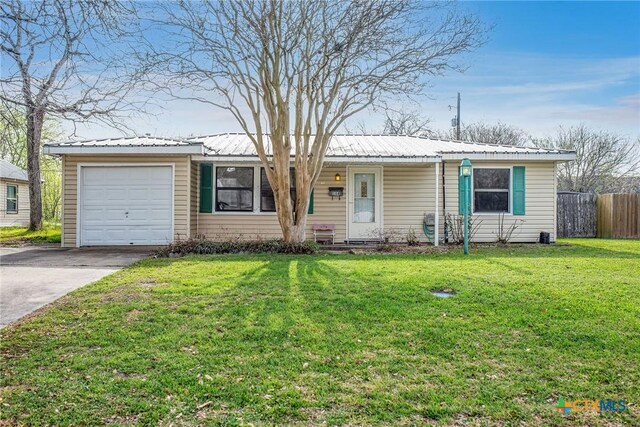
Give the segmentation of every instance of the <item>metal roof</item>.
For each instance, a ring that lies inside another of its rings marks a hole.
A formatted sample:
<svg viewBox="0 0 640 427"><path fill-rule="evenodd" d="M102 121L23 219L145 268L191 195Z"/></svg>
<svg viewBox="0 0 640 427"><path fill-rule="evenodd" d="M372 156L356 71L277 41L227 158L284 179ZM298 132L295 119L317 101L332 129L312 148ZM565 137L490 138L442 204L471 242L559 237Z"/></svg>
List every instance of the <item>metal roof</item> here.
<svg viewBox="0 0 640 427"><path fill-rule="evenodd" d="M328 161L394 161L429 162L467 157L474 159L507 160L515 159L520 160L571 160L576 156L572 151L478 143L450 140L443 140L417 136L372 134L352 135L338 134L332 137L326 155ZM178 153L193 154L222 159L257 159L257 153L249 136L244 133L226 133L188 138L160 138L148 136L64 142L45 145L45 154L105 154L112 153L131 154L150 153L171 154ZM267 156L272 154L269 136L265 135Z"/></svg>
<svg viewBox="0 0 640 427"><path fill-rule="evenodd" d="M339 157L360 158L358 157L395 158L426 157L440 157L446 154L452 155L475 154L549 155L558 154L572 154L572 152L561 150L477 143L461 141L432 139L425 137L402 135L383 135L379 134L347 135L342 134L333 136L326 154L326 158ZM227 133L222 134L190 138L189 140L203 143L208 155L221 156L245 156L256 157L257 153L249 137L243 133ZM271 146L267 142L266 153L271 155Z"/></svg>
<svg viewBox="0 0 640 427"><path fill-rule="evenodd" d="M193 143L179 138L169 138L146 136L137 136L135 137L128 137L114 138L98 139L79 141L72 141L52 143L45 144L49 147L108 147L131 146L186 146L193 145Z"/></svg>
<svg viewBox="0 0 640 427"><path fill-rule="evenodd" d="M139 136L137 137L127 137L64 142L50 143L44 145L44 153L57 155L64 154L202 154L202 144L195 141L189 141L178 138L169 138L146 136Z"/></svg>
<svg viewBox="0 0 640 427"><path fill-rule="evenodd" d="M0 177L5 179L9 179L21 181L28 181L28 176L27 171L24 170L3 159L0 159Z"/></svg>

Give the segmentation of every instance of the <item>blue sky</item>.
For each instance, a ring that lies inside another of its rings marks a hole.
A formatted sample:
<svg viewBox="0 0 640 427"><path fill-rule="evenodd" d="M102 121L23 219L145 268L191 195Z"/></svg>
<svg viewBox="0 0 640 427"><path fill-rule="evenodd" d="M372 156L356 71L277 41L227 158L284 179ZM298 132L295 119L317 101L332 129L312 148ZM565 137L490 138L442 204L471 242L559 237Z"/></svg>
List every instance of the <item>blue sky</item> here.
<svg viewBox="0 0 640 427"><path fill-rule="evenodd" d="M407 107L420 110L425 117L430 117L434 128L447 129L454 114L447 107L455 102L456 92L462 92L462 122L484 121L493 123L500 121L518 126L538 136L551 133L558 127L584 123L595 128L609 130L634 137L640 135L640 2L468 2L460 5L477 13L486 23L494 25L488 44L463 59L470 68L463 74L453 74L433 80L429 98ZM132 119L129 125L139 134L147 132L164 136L204 134L241 130L227 113L206 105L183 101L166 103L157 116ZM80 136L95 137L112 135L114 131L94 126L78 128ZM382 119L377 114L365 114L355 119L363 122L368 129L376 130Z"/></svg>
<svg viewBox="0 0 640 427"><path fill-rule="evenodd" d="M486 21L495 25L487 45L470 56L470 67L466 74L448 77L439 82L434 82L437 99L432 103L434 121L440 121L443 104L437 101L449 91L453 93L460 89L463 99L462 122L480 120L494 122L499 120L519 126L537 134L552 132L558 125L569 125L583 122L595 127L632 135L640 135L640 2L478 2L465 4Z"/></svg>

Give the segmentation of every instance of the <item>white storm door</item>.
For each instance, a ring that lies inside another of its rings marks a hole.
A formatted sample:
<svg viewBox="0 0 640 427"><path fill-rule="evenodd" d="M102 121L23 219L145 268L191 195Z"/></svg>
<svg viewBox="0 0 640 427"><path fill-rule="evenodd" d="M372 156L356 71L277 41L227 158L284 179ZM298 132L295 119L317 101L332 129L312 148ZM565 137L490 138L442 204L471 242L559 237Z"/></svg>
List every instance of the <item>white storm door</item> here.
<svg viewBox="0 0 640 427"><path fill-rule="evenodd" d="M80 246L105 245L157 245L171 243L173 234L173 166L82 166L80 185Z"/></svg>
<svg viewBox="0 0 640 427"><path fill-rule="evenodd" d="M348 207L348 238L352 240L379 239L382 223L381 199L382 179L381 168L378 167L374 168L349 168L348 191L349 202Z"/></svg>

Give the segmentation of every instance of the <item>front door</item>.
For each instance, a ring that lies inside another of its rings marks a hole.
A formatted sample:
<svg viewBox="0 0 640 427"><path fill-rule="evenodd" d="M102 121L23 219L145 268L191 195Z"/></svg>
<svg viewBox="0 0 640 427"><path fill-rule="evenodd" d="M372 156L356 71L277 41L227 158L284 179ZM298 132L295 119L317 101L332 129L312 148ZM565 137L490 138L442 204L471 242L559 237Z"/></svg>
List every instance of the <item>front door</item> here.
<svg viewBox="0 0 640 427"><path fill-rule="evenodd" d="M359 168L349 168L348 193L349 204L348 209L348 240L360 240L379 239L381 235L382 219L381 201L382 175L380 167L375 167Z"/></svg>

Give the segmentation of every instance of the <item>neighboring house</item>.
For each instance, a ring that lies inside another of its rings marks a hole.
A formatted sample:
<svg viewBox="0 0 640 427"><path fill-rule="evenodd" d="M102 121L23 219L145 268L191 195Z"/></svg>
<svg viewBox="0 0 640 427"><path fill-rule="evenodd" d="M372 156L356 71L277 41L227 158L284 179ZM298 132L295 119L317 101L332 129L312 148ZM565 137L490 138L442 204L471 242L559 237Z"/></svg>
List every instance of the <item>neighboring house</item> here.
<svg viewBox="0 0 640 427"><path fill-rule="evenodd" d="M44 153L63 156L63 246L165 244L171 240L202 236L215 240L273 238L281 237L271 192L252 143L245 134L221 134L184 140L140 137L46 144ZM470 158L474 167L473 187L474 215L483 219L475 234L475 241L495 241L499 214L504 213L506 223L524 220L512 238L517 242L536 242L541 231L549 232L553 242L556 232L556 165L575 158L574 152L438 140L418 137L386 135L335 135L331 141L322 173L314 188L307 225L307 238L313 238L313 224L329 224L335 227L336 242L361 241L378 238L381 230L402 235L413 229L422 241L426 241L422 228L424 214L435 213L436 235L442 241L445 213L458 214L458 167L462 158ZM343 196L330 195L330 188L343 187Z"/></svg>
<svg viewBox="0 0 640 427"><path fill-rule="evenodd" d="M0 212L0 226L28 226L30 218L29 200L28 179L27 172L23 170L3 159L0 159L0 196L2 200L2 206Z"/></svg>

